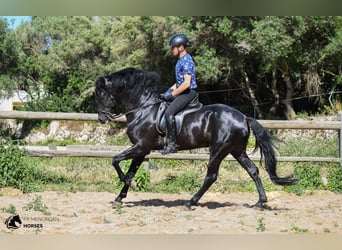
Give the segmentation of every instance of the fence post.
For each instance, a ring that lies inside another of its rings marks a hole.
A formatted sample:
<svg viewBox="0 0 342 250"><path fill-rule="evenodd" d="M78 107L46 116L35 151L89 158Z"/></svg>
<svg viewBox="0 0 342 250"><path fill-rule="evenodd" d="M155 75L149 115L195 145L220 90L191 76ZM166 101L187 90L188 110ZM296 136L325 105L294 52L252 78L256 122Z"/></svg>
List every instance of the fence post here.
<svg viewBox="0 0 342 250"><path fill-rule="evenodd" d="M341 126L339 130L339 151L340 163L341 168L342 166L342 123ZM339 118L338 116L339 120L340 121L342 122L342 111L339 111Z"/></svg>

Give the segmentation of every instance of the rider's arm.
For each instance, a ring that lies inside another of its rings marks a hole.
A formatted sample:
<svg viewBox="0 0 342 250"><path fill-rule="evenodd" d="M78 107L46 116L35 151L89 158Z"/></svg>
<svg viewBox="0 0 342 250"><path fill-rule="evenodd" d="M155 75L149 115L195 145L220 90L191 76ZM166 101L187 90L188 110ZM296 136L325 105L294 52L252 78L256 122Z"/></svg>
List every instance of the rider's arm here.
<svg viewBox="0 0 342 250"><path fill-rule="evenodd" d="M180 94L189 88L190 88L191 76L191 74L188 74L184 75L184 81L178 88L174 88L175 86L176 85L172 86L173 92L172 91L172 96L175 96Z"/></svg>

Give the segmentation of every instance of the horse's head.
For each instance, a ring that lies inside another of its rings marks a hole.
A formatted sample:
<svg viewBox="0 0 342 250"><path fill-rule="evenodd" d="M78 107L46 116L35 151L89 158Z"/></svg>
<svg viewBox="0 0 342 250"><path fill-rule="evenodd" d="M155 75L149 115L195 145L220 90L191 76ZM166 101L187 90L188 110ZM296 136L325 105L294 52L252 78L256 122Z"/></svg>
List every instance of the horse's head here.
<svg viewBox="0 0 342 250"><path fill-rule="evenodd" d="M107 77L103 77L99 76L96 82L95 93L95 99L98 105L98 119L100 123L105 123L111 120L110 118L114 111L114 110L117 105L117 103L114 97L111 93L110 91L112 83L111 82Z"/></svg>
<svg viewBox="0 0 342 250"><path fill-rule="evenodd" d="M98 104L98 115L100 123L105 123L109 121L114 117L113 112L115 108L118 104L122 104L124 109L126 112L146 104L146 102L154 95L156 99L159 95L155 89L157 84L160 83L160 75L154 72L148 72L132 68L127 68L103 77L97 77L95 92L96 101Z"/></svg>

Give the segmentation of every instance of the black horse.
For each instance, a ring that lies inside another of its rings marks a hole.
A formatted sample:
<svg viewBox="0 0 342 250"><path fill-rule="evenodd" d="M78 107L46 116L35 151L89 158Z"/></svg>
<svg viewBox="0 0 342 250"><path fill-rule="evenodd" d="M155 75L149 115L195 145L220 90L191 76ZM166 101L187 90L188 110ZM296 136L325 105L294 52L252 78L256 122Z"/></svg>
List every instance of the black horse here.
<svg viewBox="0 0 342 250"><path fill-rule="evenodd" d="M258 169L248 156L246 150L251 128L256 138L256 147L260 148L261 156L264 156L266 169L273 183L284 186L294 184L295 180L291 176L279 177L276 172L276 160L272 142L273 136L256 120L246 116L237 110L229 106L221 104L205 105L198 111L185 116L181 130L177 137L177 142L180 150L209 147L210 155L207 172L203 185L197 193L183 205L190 209L192 205L196 205L199 200L212 184L217 180L220 163L230 153L248 173L255 183L259 196L259 201L254 205L261 208L267 199L259 174ZM133 68L128 68L103 77L98 77L96 82L95 95L98 106L98 119L102 124L112 120L115 108L119 105L123 108L127 121L127 134L133 145L113 158L112 163L118 175L124 186L114 203L121 203L126 196L134 176L145 157L153 150L161 150L164 146L164 137L156 130L157 114L160 102L159 96L160 92L160 77L157 73L144 71ZM131 164L126 174L123 173L119 165L121 161L131 159Z"/></svg>

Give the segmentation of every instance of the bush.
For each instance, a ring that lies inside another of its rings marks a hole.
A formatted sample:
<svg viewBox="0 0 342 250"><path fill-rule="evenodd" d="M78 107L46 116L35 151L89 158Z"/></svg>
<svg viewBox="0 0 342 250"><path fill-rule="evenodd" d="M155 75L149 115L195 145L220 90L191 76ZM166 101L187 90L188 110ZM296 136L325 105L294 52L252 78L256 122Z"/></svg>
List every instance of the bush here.
<svg viewBox="0 0 342 250"><path fill-rule="evenodd" d="M21 150L9 140L1 140L0 143L0 180L0 187L11 186L19 189L24 192L32 190L35 183L35 177L37 174L37 170L29 165L25 164L25 157L24 151Z"/></svg>
<svg viewBox="0 0 342 250"><path fill-rule="evenodd" d="M163 180L158 184L157 184L153 187L153 191L157 192L178 193L186 191L187 192L196 192L201 186L203 180L198 176L200 175L194 172L184 172L184 173L180 175L168 174L164 180Z"/></svg>
<svg viewBox="0 0 342 250"><path fill-rule="evenodd" d="M11 129L5 122L1 121L0 122L0 139L1 137L6 138L10 138L10 137L12 133Z"/></svg>
<svg viewBox="0 0 342 250"><path fill-rule="evenodd" d="M295 169L295 177L299 180L297 184L293 186L287 187L285 189L290 192L293 192L297 194L303 194L307 190L329 190L333 192L342 193L342 167L338 164L324 163L320 164L308 163L297 163L294 165ZM322 177L322 172L323 168L327 170L327 182L325 186Z"/></svg>
<svg viewBox="0 0 342 250"><path fill-rule="evenodd" d="M285 189L290 192L293 192L299 195L303 194L305 190L318 190L323 188L324 187L323 182L321 176L321 167L316 165L305 163L298 163L294 164L294 172L295 176L298 180L298 183L296 185L287 187Z"/></svg>
<svg viewBox="0 0 342 250"><path fill-rule="evenodd" d="M327 177L328 181L328 186L327 188L331 191L335 192L342 193L342 167L338 164L331 164L329 168L328 169L328 173Z"/></svg>
<svg viewBox="0 0 342 250"><path fill-rule="evenodd" d="M149 189L150 185L150 172L143 168L143 164L142 164L135 175L133 179L136 183L136 191L146 191ZM115 189L121 189L123 186L123 184L116 174L114 182L115 184ZM131 161L126 161L121 163L122 165L122 170L125 174L128 171Z"/></svg>

